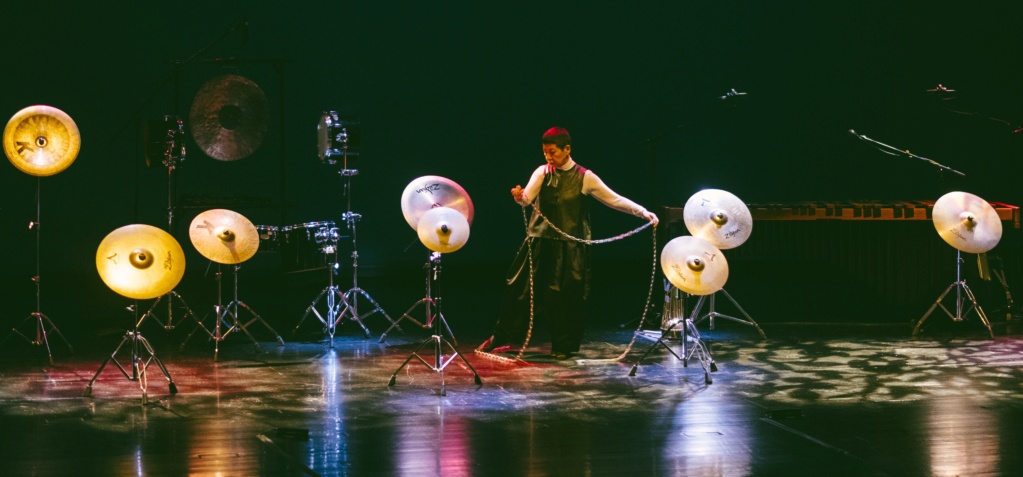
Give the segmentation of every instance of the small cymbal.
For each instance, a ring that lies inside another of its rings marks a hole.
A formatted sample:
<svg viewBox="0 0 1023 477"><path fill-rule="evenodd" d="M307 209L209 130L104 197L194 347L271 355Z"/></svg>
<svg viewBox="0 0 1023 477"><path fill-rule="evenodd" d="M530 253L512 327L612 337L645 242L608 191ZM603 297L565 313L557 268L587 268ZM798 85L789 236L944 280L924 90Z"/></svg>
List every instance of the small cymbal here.
<svg viewBox="0 0 1023 477"><path fill-rule="evenodd" d="M747 206L736 196L726 191L715 189L704 189L690 197L685 206L683 212L684 221L687 229L693 236L705 239L713 245L723 250L737 247L747 240L752 230L753 222L751 214Z"/></svg>
<svg viewBox="0 0 1023 477"><path fill-rule="evenodd" d="M64 112L54 107L43 105L38 105L25 108L16 113L9 121L4 131L3 140L5 153L14 166L21 171L34 176L51 176L64 170L72 164L80 150L80 134L75 122Z"/></svg>
<svg viewBox="0 0 1023 477"><path fill-rule="evenodd" d="M210 209L199 214L192 220L189 230L189 238L199 253L208 259L221 264L238 264L250 259L258 251L259 243L259 233L253 223L237 212L225 209Z"/></svg>
<svg viewBox="0 0 1023 477"><path fill-rule="evenodd" d="M122 226L113 231L102 240L97 250L96 259L97 270L104 283L118 294L135 299L149 299L164 295L176 287L184 275L185 265L184 252L178 243L171 235L159 228L142 224Z"/></svg>
<svg viewBox="0 0 1023 477"><path fill-rule="evenodd" d="M192 135L199 147L209 156L219 161L234 161L246 157L254 152L261 144L267 131L268 113L268 102L261 88L254 82L244 77L236 75L223 75L206 82L197 93L191 106L189 118Z"/></svg>
<svg viewBox="0 0 1023 477"><path fill-rule="evenodd" d="M420 241L429 249L436 252L447 253L456 251L463 247L469 238L470 230L468 221L462 213L450 207L438 207L428 211L421 216L418 223L417 230Z"/></svg>
<svg viewBox="0 0 1023 477"><path fill-rule="evenodd" d="M695 295L710 295L721 289L727 280L729 272L727 262L722 252L707 240L691 236L681 236L669 241L662 250L660 259L662 271L667 279L676 287L684 292Z"/></svg>
<svg viewBox="0 0 1023 477"><path fill-rule="evenodd" d="M460 185L449 179L438 176L431 175L417 178L408 184L404 190L401 199L401 210L407 222L414 230L418 230L418 223L423 214L434 208L441 207L447 207L455 209L465 217L468 223L472 223L474 212L473 204L468 194Z"/></svg>
<svg viewBox="0 0 1023 477"><path fill-rule="evenodd" d="M995 209L988 202L977 196L966 192L949 192L938 199L934 204L932 211L932 221L939 235L947 243L958 250L969 253L984 253L994 248L1000 240L1002 233L1002 224Z"/></svg>

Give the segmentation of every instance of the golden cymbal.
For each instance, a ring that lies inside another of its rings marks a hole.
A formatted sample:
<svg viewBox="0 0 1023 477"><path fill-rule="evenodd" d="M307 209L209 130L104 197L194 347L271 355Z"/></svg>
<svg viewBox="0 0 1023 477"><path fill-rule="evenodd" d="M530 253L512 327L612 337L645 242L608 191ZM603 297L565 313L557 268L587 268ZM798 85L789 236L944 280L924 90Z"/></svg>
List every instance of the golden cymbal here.
<svg viewBox="0 0 1023 477"><path fill-rule="evenodd" d="M259 241L259 234L254 224L239 213L225 209L210 209L199 214L192 220L189 230L189 237L192 243L201 255L212 261L223 264L238 264L251 258L258 251Z"/></svg>
<svg viewBox="0 0 1023 477"><path fill-rule="evenodd" d="M456 251L463 247L469 238L470 230L468 221L462 213L450 207L438 207L425 212L419 219L417 229L419 240L430 250L442 253L448 253Z"/></svg>
<svg viewBox="0 0 1023 477"><path fill-rule="evenodd" d="M728 264L722 252L707 240L691 236L681 236L669 241L662 250L660 259L662 271L667 279L676 287L684 292L695 295L709 295L715 293L723 287L728 277Z"/></svg>
<svg viewBox="0 0 1023 477"><path fill-rule="evenodd" d="M747 240L752 230L753 222L751 214L746 204L734 195L726 191L715 189L706 189L698 192L689 198L683 210L684 221L687 229L693 236L705 239L713 245L722 250L737 247Z"/></svg>
<svg viewBox="0 0 1023 477"><path fill-rule="evenodd" d="M472 223L474 212L473 204L468 194L460 185L449 179L438 176L431 175L417 178L408 184L404 190L401 199L401 210L407 222L414 230L418 230L418 223L423 214L434 208L441 207L447 207L455 209L465 217L468 223Z"/></svg>
<svg viewBox="0 0 1023 477"><path fill-rule="evenodd" d="M25 108L16 113L9 121L4 131L3 140L5 153L15 167L25 173L36 176L49 176L59 173L71 165L78 155L81 141L79 131L73 120L64 112L54 107L43 105L37 105Z"/></svg>
<svg viewBox="0 0 1023 477"><path fill-rule="evenodd" d="M189 118L192 135L199 147L211 157L221 161L232 161L244 158L254 152L261 144L267 131L268 103L264 93L256 83L244 77L236 75L224 75L208 81L201 87L192 103Z"/></svg>
<svg viewBox="0 0 1023 477"><path fill-rule="evenodd" d="M938 199L934 204L932 211L932 221L938 233L944 241L958 250L969 253L984 253L994 248L1000 240L1002 233L1002 224L995 209L988 202L977 196L966 192L949 192Z"/></svg>
<svg viewBox="0 0 1023 477"><path fill-rule="evenodd" d="M183 277L185 268L185 259L183 251L178 243L171 235L159 228L142 224L122 226L109 234L100 243L96 256L97 271L105 284L114 291L129 298L138 299L149 299L161 296L173 290Z"/></svg>

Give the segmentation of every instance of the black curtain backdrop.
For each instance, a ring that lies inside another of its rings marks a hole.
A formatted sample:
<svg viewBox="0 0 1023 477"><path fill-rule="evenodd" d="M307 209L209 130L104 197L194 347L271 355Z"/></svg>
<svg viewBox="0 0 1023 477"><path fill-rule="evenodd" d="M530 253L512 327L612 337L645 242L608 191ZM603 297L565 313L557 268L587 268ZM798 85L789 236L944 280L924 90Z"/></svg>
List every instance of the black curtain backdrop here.
<svg viewBox="0 0 1023 477"><path fill-rule="evenodd" d="M41 191L43 308L61 326L105 327L126 301L103 286L94 268L95 248L108 232L131 223L166 226L167 169L144 163L140 124L171 113L185 120L199 86L221 74L240 74L258 83L268 99L268 133L255 154L235 162L213 161L189 137L187 158L176 171L177 236L188 256L189 268L182 286L202 303L211 302L210 266L187 241L187 223L207 206L234 208L258 224L280 226L341 219L347 204L337 170L318 161L315 128L322 112L332 110L361 119L360 156L348 164L360 173L352 179L351 208L364 216L358 226L360 270L394 315L421 295L421 268L427 254L402 216L398 201L406 184L423 175L443 175L463 185L477 209L469 244L446 258L449 293L467 296L447 303L481 323L491 322L502 275L523 236L522 215L507 193L541 162L539 136L551 125L567 127L573 136L573 156L616 190L653 210L682 204L700 188L726 189L749 203L858 199L933 200L948 190L964 190L993 201L1023 204L1017 183L1023 146L1023 106L1019 85L1021 4L994 0L951 6L927 2L544 2L185 2L124 2L119 8L73 3L10 18L3 32L9 65L0 81L0 116L10 117L26 106L43 103L66 111L81 129L82 149L73 166L40 181L9 166L0 168L0 237L7 258L0 270L0 307L12 323L34 310L35 235L26 226L35 217L37 183ZM650 233L594 248L598 315L623 322L639 317L650 276ZM788 271L786 281L757 266L763 260L737 252L728 288L758 291L743 304L769 322L782 297L827 291L808 288L820 270ZM965 172L965 179L944 178L925 161L883 154L851 135L851 130ZM593 205L597 237L613 236L641 225L640 220ZM250 275L268 283L280 278L274 258L260 254ZM911 299L909 309L930 303L954 275L937 267L933 291ZM1008 229L999 248L1014 272L1018 233ZM925 245L947 253L936 234L924 234ZM907 320L855 314L853 320ZM929 93L940 83L955 93ZM747 95L721 100L732 88Z"/></svg>

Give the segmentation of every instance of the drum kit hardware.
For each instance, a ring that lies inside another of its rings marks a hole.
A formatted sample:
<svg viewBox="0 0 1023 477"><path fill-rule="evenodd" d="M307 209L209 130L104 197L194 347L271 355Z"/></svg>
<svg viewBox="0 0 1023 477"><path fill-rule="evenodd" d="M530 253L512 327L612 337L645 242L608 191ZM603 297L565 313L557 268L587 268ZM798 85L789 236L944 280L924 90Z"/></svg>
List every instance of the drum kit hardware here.
<svg viewBox="0 0 1023 477"><path fill-rule="evenodd" d="M268 114L269 107L267 99L261 88L254 82L242 76L230 74L208 80L197 93L191 106L189 117L192 136L201 149L211 158L221 161L235 161L249 156L260 146L267 132Z"/></svg>
<svg viewBox="0 0 1023 477"><path fill-rule="evenodd" d="M702 320L709 319L712 330L715 318L723 318L752 326L757 329L762 338L767 338L760 327L724 289L729 273L728 265L722 250L734 248L747 241L752 229L752 216L744 202L729 192L716 189L704 189L691 196L683 210L684 222L691 236L677 237L666 244L661 253L661 269L671 286L666 286L665 311L662 317L662 333L652 345L636 362L628 375L635 376L639 363L660 344L686 366L694 354L703 366L706 384L712 384L710 372L717 371L717 367L696 326ZM715 294L721 291L746 318L745 320L720 313L715 310ZM679 333L682 346L681 355L675 353L663 340L671 333ZM690 314L686 317L682 293L699 296ZM709 304L709 313L700 315L705 299Z"/></svg>
<svg viewBox="0 0 1023 477"><path fill-rule="evenodd" d="M339 176L343 178L343 192L347 206L342 216L352 242L352 287L343 293L333 281L339 267L337 246L341 235L331 222L328 228L319 230L315 236L319 243L327 244L321 248L324 259L330 266L328 273L328 284L307 309L305 314L295 328L296 332L311 312L324 324L332 348L337 326L346 319L356 322L369 338L372 334L362 321L366 318L380 312L394 327L395 322L371 295L359 286L358 275L357 223L362 219L361 214L353 212L351 207L352 191L351 178L359 174L357 170L348 168L348 157L358 157L359 137L359 121L352 118L343 118L335 111L327 111L322 114L317 126L318 138L318 156L325 165L337 166L340 157ZM368 313L359 312L359 299L361 295L374 307ZM326 302L325 314L318 309L320 301L325 298Z"/></svg>
<svg viewBox="0 0 1023 477"><path fill-rule="evenodd" d="M95 261L97 270L103 282L116 293L135 300L151 299L169 293L182 279L185 269L185 257L182 248L170 234L156 227L142 224L122 226L113 231L102 240L97 250ZM106 358L90 381L83 395L87 398L91 396L94 383L107 365L112 362L129 381L139 382L143 393L143 404L147 403L147 368L155 362L169 383L169 392L176 395L177 389L169 372L146 338L138 330L147 315L138 318L137 304L128 308L135 313L133 328L127 331L123 339L110 356ZM130 351L131 365L122 364L116 356L127 344Z"/></svg>
<svg viewBox="0 0 1023 477"><path fill-rule="evenodd" d="M178 116L164 115L161 120L147 121L145 132L145 159L148 168L158 160L167 170L167 231L172 234L176 209L174 197L176 188L175 175L178 165L186 159L186 147L184 127L182 120ZM166 294L157 297L142 317L150 317L168 331L175 328L174 317L175 300L183 312L183 318L191 317L197 320L196 316L182 296L172 289ZM158 306L166 297L166 320L161 319L156 313Z"/></svg>
<svg viewBox="0 0 1023 477"><path fill-rule="evenodd" d="M256 253L260 244L259 235L255 226L243 215L227 209L211 209L198 214L192 221L189 231L190 240L200 254L217 264L216 280L217 284L217 303L214 308L214 322L212 331L199 320L197 325L182 344L182 348L196 331L203 329L215 343L214 361L219 356L219 343L228 337L232 332L241 331L247 335L259 352L259 343L247 329L253 322L259 322L275 335L279 344L284 345L283 339L261 316L238 298L238 279L240 264L252 258ZM233 299L228 305L223 306L221 265L232 265L234 278ZM244 323L239 314L239 307L244 308L252 317Z"/></svg>
<svg viewBox="0 0 1023 477"><path fill-rule="evenodd" d="M453 344L442 335L445 330L454 342L453 335L442 313L442 300L440 296L441 260L442 254L456 251L462 248L468 240L473 212L471 199L461 186L447 178L436 176L425 176L411 182L404 191L401 200L402 213L411 227L415 230L422 244L431 251L426 266L428 270L426 286L426 296L411 307L398 321L406 318L425 328L431 328L432 335L421 343L394 372L388 381L388 386L395 385L397 375L411 360L415 359L441 375L440 395L446 395L444 369L457 357L473 373L475 385L483 385L479 374ZM424 324L411 318L410 313L420 305L425 305L427 318ZM434 352L433 364L424 359L418 352L431 343ZM420 200L412 196L429 193L442 191L435 200ZM443 356L445 344L450 352L448 357ZM449 207L445 204L458 205L459 208Z"/></svg>
<svg viewBox="0 0 1023 477"><path fill-rule="evenodd" d="M76 159L80 149L81 141L79 130L71 117L61 110L47 105L34 105L20 110L10 119L3 132L3 148L10 162L19 170L37 178L36 195L36 219L29 224L29 229L35 231L36 251L35 255L36 273L31 279L35 285L36 296L35 309L19 326L30 320L35 321L35 337L31 338L14 327L3 342L12 334L17 334L32 345L45 346L51 366L53 359L48 337L49 333L56 333L70 349L73 349L50 318L41 311L41 246L41 178L54 175L68 168Z"/></svg>
<svg viewBox="0 0 1023 477"><path fill-rule="evenodd" d="M474 215L474 207L467 193L461 186L447 178L432 175L418 178L407 185L401 196L401 209L406 222L418 233L418 226L423 216L428 212L441 208L450 209L465 217L470 225ZM401 321L408 320L423 329L429 329L433 326L435 303L431 297L432 269L430 260L423 268L427 270L426 283L426 296L414 304L380 336L379 342L383 343L392 329L397 328ZM412 312L420 306L425 306L426 317L424 321L419 321L412 316ZM448 328L448 334L457 346L457 341ZM433 243L439 242L440 236L429 240ZM432 230L425 233L436 235ZM441 316L441 322L448 326ZM455 240L461 240L460 236Z"/></svg>
<svg viewBox="0 0 1023 477"><path fill-rule="evenodd" d="M988 331L991 338L994 339L992 327L985 313L978 303L975 296L961 275L962 252L978 254L983 254L991 250L999 243L1002 233L1002 225L996 211L988 202L977 196L969 193L956 191L945 194L935 202L932 211L932 222L940 237L948 244L956 249L956 278L929 308L916 324L911 335L916 338L924 323L938 306L955 322L963 321L971 312L975 312ZM954 313L943 304L945 298L954 288L956 292L955 309Z"/></svg>

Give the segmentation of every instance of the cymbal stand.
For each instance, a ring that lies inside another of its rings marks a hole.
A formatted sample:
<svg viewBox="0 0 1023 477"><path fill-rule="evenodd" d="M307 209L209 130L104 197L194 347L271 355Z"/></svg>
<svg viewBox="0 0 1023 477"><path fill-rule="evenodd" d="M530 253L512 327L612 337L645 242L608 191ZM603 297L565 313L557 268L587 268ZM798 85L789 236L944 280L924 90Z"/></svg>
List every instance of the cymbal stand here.
<svg viewBox="0 0 1023 477"><path fill-rule="evenodd" d="M148 403L147 391L148 383L146 371L152 363L156 363L168 381L170 394L177 394L177 389L170 374L164 364L156 355L154 350L150 344L139 331L139 327L147 315L138 318L138 308L137 303L129 306L128 310L134 313L134 328L127 331L123 339L110 356L106 358L90 381L83 395L85 397L91 397L94 383L107 365L112 362L129 381L138 382L142 391L143 405ZM131 354L130 374L124 365L117 360L117 355L127 344Z"/></svg>
<svg viewBox="0 0 1023 477"><path fill-rule="evenodd" d="M24 339L30 344L35 345L45 346L50 364L53 365L53 357L48 338L49 333L56 333L65 343L73 353L73 348L49 317L41 312L41 280L40 276L41 236L41 204L41 178L37 176L36 201L36 220L30 222L29 229L35 231L36 252L35 257L36 274L31 279L35 285L36 311L32 313L22 321L19 327L29 320L35 320L35 339L30 338L24 334L16 327L12 328L10 333L0 343L5 342L12 334L16 334Z"/></svg>
<svg viewBox="0 0 1023 477"><path fill-rule="evenodd" d="M231 310L235 321L235 326L238 326L245 330L253 323L258 321L275 336L279 345L283 346L284 342L280 334L273 329L264 319L249 306L239 299L238 288L240 264L235 264L233 267L234 289L233 300L227 305L227 309ZM238 308L239 306L243 307L251 316L249 321L242 323Z"/></svg>
<svg viewBox="0 0 1023 477"><path fill-rule="evenodd" d="M348 311L352 307L333 280L339 266L337 259L336 246L326 245L322 250L326 258L334 257L330 260L324 259L329 264L327 268L328 276L328 284L319 294L309 306L295 327L293 333L297 331L308 316L312 314L323 324L328 335L330 347L333 348L337 325ZM362 328L367 338L371 336L369 331L357 316L353 316L353 320ZM326 316L319 311L318 304L326 297ZM344 304L344 311L340 308Z"/></svg>
<svg viewBox="0 0 1023 477"><path fill-rule="evenodd" d="M222 277L221 264L218 263L215 278L217 285L217 301L214 307L214 324L212 332L199 319L196 326L181 344L182 350L197 330L203 329L215 343L214 361L217 361L219 353L219 343L224 340L233 332L240 330L246 334L252 342L257 353L261 351L258 342L238 318L236 305L233 312L230 304L224 307L222 295ZM235 273L235 296L237 300L237 267ZM278 334L278 342L283 345L283 341ZM271 332L277 334L274 330L267 325ZM232 304L237 303L233 300Z"/></svg>
<svg viewBox="0 0 1023 477"><path fill-rule="evenodd" d="M446 340L442 335L441 324L451 334L441 312L442 301L439 296L435 298L430 297L430 291L429 282L434 282L439 290L441 270L441 254L437 252L432 252L429 258L429 266L430 270L428 284L427 298L428 316L430 306L435 305L438 313L432 318L432 336L423 341L394 372L388 381L388 386L395 386L397 373L402 369L414 358L434 371L439 373L441 377L441 386L439 394L442 396L446 395L446 387L444 377L444 370L457 356L473 374L475 385L483 385L478 373L452 343ZM420 350L429 344L433 344L434 356L432 365L419 354ZM451 353L445 360L443 353L443 345L447 346Z"/></svg>
<svg viewBox="0 0 1023 477"><path fill-rule="evenodd" d="M746 318L744 319L731 316L720 313L715 310L715 301L716 293L709 295L707 302L709 307L709 311L695 320L694 324L698 324L703 321L709 319L709 329L713 330L715 326L715 318L722 318L751 326L757 330L762 339L766 339L766 335L754 320L750 316L723 287L720 291L739 311ZM701 300L697 301L702 305ZM701 309L698 306L697 312Z"/></svg>
<svg viewBox="0 0 1023 477"><path fill-rule="evenodd" d="M990 338L994 339L992 327L985 313L978 303L972 291L961 276L961 267L963 262L961 251L957 249L956 264L956 281L949 285L916 324L912 332L913 338L917 336L923 324L936 308L940 307L954 322L959 322L969 316L970 312L975 312L989 332ZM942 303L946 296L954 287L956 292L955 315Z"/></svg>
<svg viewBox="0 0 1023 477"><path fill-rule="evenodd" d="M338 319L343 319L346 315L351 319L356 321L362 324L362 320L376 313L380 313L395 327L396 323L376 301L366 291L359 287L358 280L358 258L356 224L361 219L361 215L350 211L349 205L349 211L343 214L347 226L351 232L352 246L352 288L345 292L344 295L349 305ZM372 310L363 314L359 314L358 307L359 295L362 295L373 306Z"/></svg>
<svg viewBox="0 0 1023 477"><path fill-rule="evenodd" d="M707 347L703 341L695 324L695 320L706 296L700 296L688 318L684 316L670 320L667 327L662 332L660 336L636 361L630 371L628 376L635 376L639 365L646 357L660 345L676 358L683 362L683 367L688 367L688 363L695 354L704 371L705 383L712 384L712 379L709 373L717 371L717 367ZM680 333L682 350L680 355L664 342L669 333Z"/></svg>
<svg viewBox="0 0 1023 477"><path fill-rule="evenodd" d="M164 115L163 124L174 122L176 127L165 129L166 135L163 139L164 147L162 163L167 169L167 217L168 223L167 232L173 234L173 228L175 207L174 202L174 192L176 188L174 173L179 161L184 161L186 154L183 125L182 121L176 116ZM200 321L184 299L176 291L172 290L156 299L142 317L150 317L166 330L173 330L176 326L174 322L174 302L176 299L183 310L182 319L191 317L198 322ZM155 312L159 304L166 296L166 321L160 319Z"/></svg>
<svg viewBox="0 0 1023 477"><path fill-rule="evenodd" d="M426 271L425 288L426 293L424 297L416 302L409 308L405 312L397 321L392 321L392 324L381 336L378 342L383 343L391 330L395 328L401 331L399 324L402 320L406 320L410 321L423 329L430 329L434 327L434 322L438 321L442 323L455 346L457 346L457 341L444 319L437 302L432 295L432 287L435 277L435 268L432 254L424 267ZM417 320L412 316L412 312L420 306L425 306L425 320L421 322Z"/></svg>

